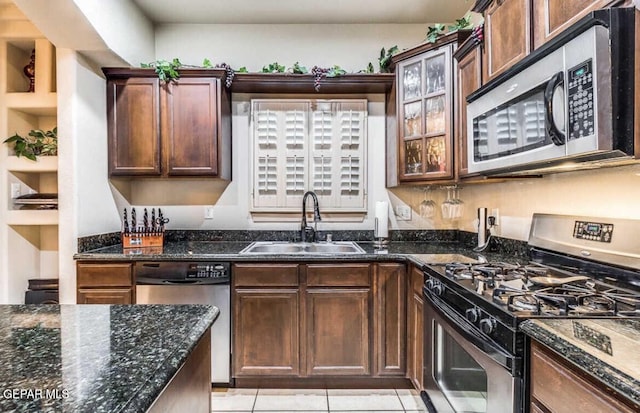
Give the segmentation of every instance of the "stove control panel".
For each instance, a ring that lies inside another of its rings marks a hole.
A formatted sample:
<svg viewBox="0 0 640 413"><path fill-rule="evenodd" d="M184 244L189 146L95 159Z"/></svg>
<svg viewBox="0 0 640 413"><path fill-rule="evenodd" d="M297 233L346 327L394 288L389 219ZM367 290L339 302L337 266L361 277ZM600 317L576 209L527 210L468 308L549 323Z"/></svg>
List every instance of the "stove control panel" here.
<svg viewBox="0 0 640 413"><path fill-rule="evenodd" d="M582 221L575 221L574 230L574 237L578 239L582 239L599 242L611 243L614 226L615 225L607 223L601 223Z"/></svg>

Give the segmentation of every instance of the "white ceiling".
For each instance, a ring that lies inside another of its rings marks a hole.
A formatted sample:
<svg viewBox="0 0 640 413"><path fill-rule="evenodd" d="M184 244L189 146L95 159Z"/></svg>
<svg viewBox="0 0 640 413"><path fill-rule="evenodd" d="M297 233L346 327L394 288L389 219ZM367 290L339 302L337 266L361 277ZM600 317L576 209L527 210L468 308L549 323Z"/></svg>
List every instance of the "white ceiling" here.
<svg viewBox="0 0 640 413"><path fill-rule="evenodd" d="M131 0L155 23L204 23L227 24L361 24L372 23L423 23L452 22L463 16L473 6L474 0L181 0Z"/></svg>

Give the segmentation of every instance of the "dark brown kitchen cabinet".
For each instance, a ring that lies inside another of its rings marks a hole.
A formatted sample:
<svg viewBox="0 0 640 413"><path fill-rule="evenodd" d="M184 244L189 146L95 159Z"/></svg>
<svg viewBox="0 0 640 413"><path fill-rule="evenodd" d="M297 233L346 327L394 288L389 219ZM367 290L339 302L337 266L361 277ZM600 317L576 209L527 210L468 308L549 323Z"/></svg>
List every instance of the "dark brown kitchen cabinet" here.
<svg viewBox="0 0 640 413"><path fill-rule="evenodd" d="M133 304L134 286L132 268L132 263L92 263L78 262L76 266L77 278L77 304Z"/></svg>
<svg viewBox="0 0 640 413"><path fill-rule="evenodd" d="M77 292L77 304L132 304L133 288L79 288Z"/></svg>
<svg viewBox="0 0 640 413"><path fill-rule="evenodd" d="M370 294L369 288L346 289L333 287L334 288L311 288L306 291L306 308L307 326L306 337L308 349L307 360L307 373L312 376L317 375L368 375L370 371L369 350L370 320L369 316Z"/></svg>
<svg viewBox="0 0 640 413"><path fill-rule="evenodd" d="M534 49L539 47L585 15L594 10L603 8L614 2L611 0L574 0L570 1L562 0L532 0L533 40L533 45Z"/></svg>
<svg viewBox="0 0 640 413"><path fill-rule="evenodd" d="M422 270L412 265L409 270L407 296L407 375L416 389L420 390L424 389L423 383L424 357L424 337L425 331L423 310L424 306L423 292L424 276Z"/></svg>
<svg viewBox="0 0 640 413"><path fill-rule="evenodd" d="M374 296L373 307L373 319L375 335L374 340L374 376L406 376L406 370L406 293L407 289L406 274L406 265L398 263L379 263L374 266L374 281L373 292Z"/></svg>
<svg viewBox="0 0 640 413"><path fill-rule="evenodd" d="M574 412L591 413L630 413L637 410L637 406L633 409L626 401L622 401L615 393L603 385L599 384L551 350L533 340L531 344L530 371L530 387L531 401L530 408L532 412L570 413Z"/></svg>
<svg viewBox="0 0 640 413"><path fill-rule="evenodd" d="M233 377L254 376L300 376L300 294L297 264L235 264L233 270L233 353Z"/></svg>
<svg viewBox="0 0 640 413"><path fill-rule="evenodd" d="M484 23L485 43L483 61L483 81L488 81L506 70L530 53L550 40L591 11L602 8L621 5L629 5L629 0L492 0L477 0L473 10L484 14Z"/></svg>
<svg viewBox="0 0 640 413"><path fill-rule="evenodd" d="M222 86L225 71L220 69L182 70L180 80L168 83L160 83L154 71L147 69L130 69L104 68L107 79L107 100L109 155L109 172L111 176L144 177L206 176L230 179L230 102L228 90Z"/></svg>
<svg viewBox="0 0 640 413"><path fill-rule="evenodd" d="M449 181L454 180L454 146L453 141L454 121L453 117L454 107L454 63L451 56L459 44L469 36L470 31L459 31L455 33L443 36L434 43L426 43L395 55L392 60L396 66L397 85L398 147L398 178L400 182Z"/></svg>
<svg viewBox="0 0 640 413"><path fill-rule="evenodd" d="M485 42L483 64L484 80L488 81L503 72L530 53L531 47L531 17L530 0L495 0L484 10L484 32Z"/></svg>
<svg viewBox="0 0 640 413"><path fill-rule="evenodd" d="M474 38L468 38L454 54L454 58L458 61L457 69L456 110L456 126L454 136L454 144L456 148L456 168L458 177L462 178L468 175L468 156L467 152L468 148L467 139L467 97L482 85L482 52L481 48Z"/></svg>
<svg viewBox="0 0 640 413"><path fill-rule="evenodd" d="M111 175L161 175L160 156L160 101L159 97L160 93L159 82L157 78L149 78L133 77L127 78L109 79L107 83L108 115L109 171Z"/></svg>
<svg viewBox="0 0 640 413"><path fill-rule="evenodd" d="M233 375L240 379L263 377L292 377L321 380L327 377L379 378L392 377L403 380L406 374L405 349L406 323L405 319L406 273L404 265L395 263L306 263L236 263L233 270Z"/></svg>
<svg viewBox="0 0 640 413"><path fill-rule="evenodd" d="M371 335L370 308L371 299L370 292L371 279L370 264L307 264L306 269L307 287L305 295L306 309L307 371L308 375L370 375L370 339Z"/></svg>
<svg viewBox="0 0 640 413"><path fill-rule="evenodd" d="M242 310L234 312L234 368L236 376L250 375L299 376L299 321L298 317L300 294L298 288L257 288L236 290L234 294L235 308Z"/></svg>

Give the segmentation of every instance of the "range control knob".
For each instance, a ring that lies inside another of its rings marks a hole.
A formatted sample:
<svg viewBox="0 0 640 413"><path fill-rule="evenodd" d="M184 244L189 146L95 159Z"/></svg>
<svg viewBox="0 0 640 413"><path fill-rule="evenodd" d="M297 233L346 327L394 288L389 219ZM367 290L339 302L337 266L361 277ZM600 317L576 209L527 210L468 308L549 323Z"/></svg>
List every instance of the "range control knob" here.
<svg viewBox="0 0 640 413"><path fill-rule="evenodd" d="M432 286L431 289L432 292L437 296L442 296L444 292L444 285L441 283L437 281L435 281Z"/></svg>
<svg viewBox="0 0 640 413"><path fill-rule="evenodd" d="M426 285L427 289L432 290L435 283L435 280L432 278L428 278L426 281Z"/></svg>
<svg viewBox="0 0 640 413"><path fill-rule="evenodd" d="M481 316L481 311L476 307L465 310L465 314L466 318L471 322L474 323L478 322Z"/></svg>
<svg viewBox="0 0 640 413"><path fill-rule="evenodd" d="M496 329L496 320L493 318L485 318L480 321L480 328L484 334L489 335L491 335Z"/></svg>

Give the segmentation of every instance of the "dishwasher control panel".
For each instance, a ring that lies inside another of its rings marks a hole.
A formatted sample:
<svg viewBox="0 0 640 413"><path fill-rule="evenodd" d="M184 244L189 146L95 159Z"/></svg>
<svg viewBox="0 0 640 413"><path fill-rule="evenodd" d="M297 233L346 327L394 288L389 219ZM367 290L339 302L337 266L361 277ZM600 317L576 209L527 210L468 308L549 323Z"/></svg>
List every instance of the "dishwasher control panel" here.
<svg viewBox="0 0 640 413"><path fill-rule="evenodd" d="M190 263L186 274L186 278L189 279L216 278L229 278L229 263Z"/></svg>
<svg viewBox="0 0 640 413"><path fill-rule="evenodd" d="M139 262L135 263L134 270L136 284L141 285L168 285L191 284L229 284L231 271L229 262L210 262L176 261L175 262L165 261L161 262Z"/></svg>

